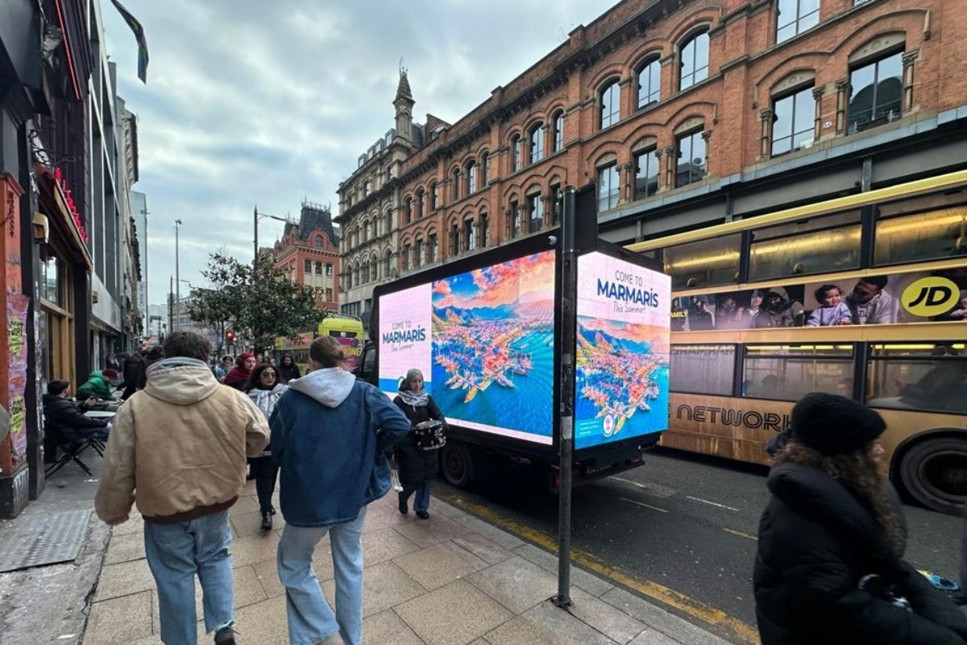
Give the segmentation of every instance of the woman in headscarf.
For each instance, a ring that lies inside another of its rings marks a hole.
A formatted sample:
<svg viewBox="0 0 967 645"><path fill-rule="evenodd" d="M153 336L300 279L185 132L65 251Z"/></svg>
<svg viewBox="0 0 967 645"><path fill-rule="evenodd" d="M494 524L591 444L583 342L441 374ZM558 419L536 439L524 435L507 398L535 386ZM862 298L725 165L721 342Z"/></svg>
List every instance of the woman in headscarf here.
<svg viewBox="0 0 967 645"><path fill-rule="evenodd" d="M243 390L245 385L248 381L257 363L254 354L245 352L237 358L235 367L231 369L223 382L224 384L239 390Z"/></svg>
<svg viewBox="0 0 967 645"><path fill-rule="evenodd" d="M760 521L758 547L753 580L759 631L763 645L785 645L875 643L879 645L963 645L967 636L967 617L911 565L902 560L906 538L900 507L892 500L879 462L884 450L877 440L886 427L878 413L848 398L828 393L809 393L793 407L788 442L771 447L776 450L768 481L771 496Z"/></svg>
<svg viewBox="0 0 967 645"><path fill-rule="evenodd" d="M262 363L254 368L244 389L268 421L279 398L288 390L288 386L280 382L277 368L267 363ZM272 504L272 497L277 479L278 467L272 459L270 451L267 449L259 455L249 459L250 473L254 476L261 515L261 530L266 531L271 530L273 526L272 516L277 513Z"/></svg>
<svg viewBox="0 0 967 645"><path fill-rule="evenodd" d="M279 378L282 383L287 383L290 381L301 377L301 373L300 369L293 359L291 355L286 354L281 357L281 363L279 367Z"/></svg>
<svg viewBox="0 0 967 645"><path fill-rule="evenodd" d="M445 419L433 399L425 390L423 375L419 369L410 369L400 384L398 395L393 402L400 407L411 423L411 429L397 446L395 453L399 468L399 476L403 489L399 494L399 510L401 514L408 514L408 498L415 493L414 510L420 519L429 519L428 507L430 500L430 481L438 471L438 450L432 449L426 450L418 446L413 428L418 424L433 420L441 421L446 426Z"/></svg>

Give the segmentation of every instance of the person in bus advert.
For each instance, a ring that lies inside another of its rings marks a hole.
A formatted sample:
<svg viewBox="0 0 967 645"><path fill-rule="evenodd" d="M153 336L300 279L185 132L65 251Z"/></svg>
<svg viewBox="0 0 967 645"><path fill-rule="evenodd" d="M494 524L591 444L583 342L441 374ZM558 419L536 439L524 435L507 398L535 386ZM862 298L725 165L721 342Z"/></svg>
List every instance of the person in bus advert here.
<svg viewBox="0 0 967 645"><path fill-rule="evenodd" d="M842 300L842 292L838 286L830 284L824 284L815 291L815 300L822 305L812 311L805 326L824 326L852 324L852 313L849 308Z"/></svg>
<svg viewBox="0 0 967 645"><path fill-rule="evenodd" d="M949 598L902 558L907 538L899 505L892 500L879 462L884 450L877 441L886 426L879 414L862 404L834 394L815 392L806 395L792 408L789 441L776 452L767 482L771 496L761 517L753 581L758 626L762 645L794 644L963 645L967 636L967 618Z"/></svg>
<svg viewBox="0 0 967 645"><path fill-rule="evenodd" d="M715 312L715 325L716 329L745 329L751 327L752 318L748 312L743 308L738 306L734 294L725 294L719 298L717 304Z"/></svg>
<svg viewBox="0 0 967 645"><path fill-rule="evenodd" d="M399 474L403 489L399 494L398 507L401 514L408 514L408 498L415 493L414 509L419 519L429 519L428 508L430 500L430 482L438 470L438 450L419 448L412 428L396 447L396 458L399 464ZM405 414L412 426L432 420L441 421L446 426L445 420L433 398L425 391L423 375L419 369L410 369L399 386L399 394L393 401Z"/></svg>
<svg viewBox="0 0 967 645"><path fill-rule="evenodd" d="M899 306L898 299L885 290L888 283L888 276L866 276L858 280L853 289L846 297L846 304L851 311L853 324L875 324L894 323L898 322Z"/></svg>
<svg viewBox="0 0 967 645"><path fill-rule="evenodd" d="M770 288L764 295L762 305L753 321L753 327L758 328L790 327L795 326L797 319L800 319L803 313L803 307L801 303L790 298L786 290L782 287Z"/></svg>

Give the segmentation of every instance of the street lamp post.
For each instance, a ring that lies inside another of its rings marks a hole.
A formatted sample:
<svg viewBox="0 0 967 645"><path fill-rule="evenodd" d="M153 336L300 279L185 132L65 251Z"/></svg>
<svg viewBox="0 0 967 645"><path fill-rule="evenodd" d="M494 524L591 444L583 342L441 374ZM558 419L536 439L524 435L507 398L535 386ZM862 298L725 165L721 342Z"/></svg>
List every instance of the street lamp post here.
<svg viewBox="0 0 967 645"><path fill-rule="evenodd" d="M181 322L180 281L180 275L179 240L179 229L182 224L182 220L180 218L175 220L176 253L175 282L176 300L175 307L177 318L176 326L172 331L179 330L180 332Z"/></svg>
<svg viewBox="0 0 967 645"><path fill-rule="evenodd" d="M268 218L287 223L291 221L287 218L258 212L257 206L255 206L253 213L254 252L253 257L253 281L254 283L258 262L258 221L261 219Z"/></svg>

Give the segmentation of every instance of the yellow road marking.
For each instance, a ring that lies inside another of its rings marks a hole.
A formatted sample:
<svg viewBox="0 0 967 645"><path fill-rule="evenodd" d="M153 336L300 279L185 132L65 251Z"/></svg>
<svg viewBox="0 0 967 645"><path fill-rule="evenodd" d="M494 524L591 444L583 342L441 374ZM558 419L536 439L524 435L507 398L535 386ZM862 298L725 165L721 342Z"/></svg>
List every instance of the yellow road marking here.
<svg viewBox="0 0 967 645"><path fill-rule="evenodd" d="M709 624L724 627L747 643L756 644L760 643L757 629L743 622L719 609L652 581L642 581L620 570L607 565L596 556L580 549L572 548L571 557L572 561L603 576L634 590L643 595L652 598ZM458 497L437 494L451 503L471 512L483 519L517 536L553 552L557 552L558 544L553 537L496 513L487 507Z"/></svg>
<svg viewBox="0 0 967 645"><path fill-rule="evenodd" d="M740 531L724 527L723 526L723 530L728 533L732 534L752 540L757 542L757 536L753 535Z"/></svg>
<svg viewBox="0 0 967 645"><path fill-rule="evenodd" d="M640 506L653 510L664 513L668 513L669 511L665 509L647 504L642 502L626 498L619 498L620 500Z"/></svg>

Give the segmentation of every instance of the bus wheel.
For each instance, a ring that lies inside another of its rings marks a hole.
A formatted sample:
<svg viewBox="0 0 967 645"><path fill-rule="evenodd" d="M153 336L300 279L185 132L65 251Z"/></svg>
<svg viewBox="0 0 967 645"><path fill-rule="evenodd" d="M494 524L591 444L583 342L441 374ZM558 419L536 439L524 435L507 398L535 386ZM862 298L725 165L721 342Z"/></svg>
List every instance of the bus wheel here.
<svg viewBox="0 0 967 645"><path fill-rule="evenodd" d="M905 490L919 503L933 510L951 514L961 514L967 499L967 441L963 438L945 436L925 440L915 444L903 453L899 467L900 480Z"/></svg>
<svg viewBox="0 0 967 645"><path fill-rule="evenodd" d="M473 461L470 452L465 445L450 440L442 449L442 468L444 479L450 484L458 488L464 488L468 487L472 478Z"/></svg>

